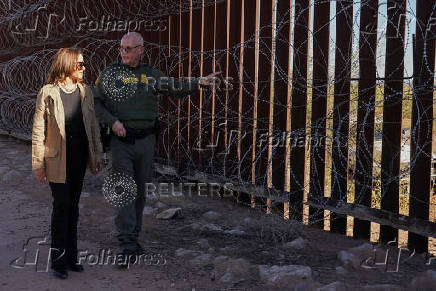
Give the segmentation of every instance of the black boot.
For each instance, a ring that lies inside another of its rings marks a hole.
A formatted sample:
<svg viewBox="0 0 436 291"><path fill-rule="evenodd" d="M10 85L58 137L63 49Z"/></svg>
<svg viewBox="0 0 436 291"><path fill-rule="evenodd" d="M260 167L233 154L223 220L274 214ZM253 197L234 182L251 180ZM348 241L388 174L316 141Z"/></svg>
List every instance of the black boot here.
<svg viewBox="0 0 436 291"><path fill-rule="evenodd" d="M83 266L78 264L69 264L68 266L68 270L70 270L76 272L83 272L84 270Z"/></svg>
<svg viewBox="0 0 436 291"><path fill-rule="evenodd" d="M60 269L54 268L53 272L54 276L59 278L62 279L66 279L68 278L68 274L66 269Z"/></svg>

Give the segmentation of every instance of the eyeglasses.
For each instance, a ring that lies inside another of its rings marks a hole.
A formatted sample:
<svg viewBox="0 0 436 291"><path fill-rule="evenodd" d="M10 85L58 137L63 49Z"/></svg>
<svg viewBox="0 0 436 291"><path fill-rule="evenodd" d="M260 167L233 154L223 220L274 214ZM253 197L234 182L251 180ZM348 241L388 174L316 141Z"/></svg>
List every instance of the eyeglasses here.
<svg viewBox="0 0 436 291"><path fill-rule="evenodd" d="M128 53L134 49L138 47L140 47L143 45L136 45L138 46L130 47L124 47L120 46L119 49L120 52L123 52Z"/></svg>
<svg viewBox="0 0 436 291"><path fill-rule="evenodd" d="M85 62L76 62L77 66L78 71L79 70L82 70L85 66Z"/></svg>

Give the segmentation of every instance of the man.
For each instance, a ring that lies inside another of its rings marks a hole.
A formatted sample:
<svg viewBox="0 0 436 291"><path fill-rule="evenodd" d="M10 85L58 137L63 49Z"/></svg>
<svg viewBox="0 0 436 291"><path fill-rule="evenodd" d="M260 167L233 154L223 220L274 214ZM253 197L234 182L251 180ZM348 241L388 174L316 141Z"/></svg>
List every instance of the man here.
<svg viewBox="0 0 436 291"><path fill-rule="evenodd" d="M120 208L115 219L115 223L118 233L117 237L119 241L122 254L126 256L141 254L145 251L138 242L138 236L142 227L142 217L145 204L145 183L151 182L152 168L156 138L153 130L157 114L157 94L161 93L176 98L184 97L198 91L199 86L208 87L214 84L215 78L220 72L211 74L199 80L195 80L189 83L176 81L174 85L156 68L140 63L141 57L144 51L143 40L142 36L136 32L129 32L122 37L120 45L120 52L122 60L122 64L113 64L105 69L106 70L113 66L126 66L134 73L135 77L125 78L129 82L136 82L137 88L132 95L127 98L115 100L106 94L103 82L99 76L96 82L94 93L96 114L99 119L110 126L116 138L112 138L111 144L112 154L112 165L114 170L128 175L133 178L137 186L137 195L135 201ZM104 74L104 70L100 75Z"/></svg>

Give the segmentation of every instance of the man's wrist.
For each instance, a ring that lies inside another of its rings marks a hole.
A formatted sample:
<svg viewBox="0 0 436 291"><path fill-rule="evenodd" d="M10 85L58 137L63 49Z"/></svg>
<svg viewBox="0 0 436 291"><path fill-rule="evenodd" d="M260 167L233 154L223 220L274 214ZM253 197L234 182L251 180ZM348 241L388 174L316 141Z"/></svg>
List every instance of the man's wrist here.
<svg viewBox="0 0 436 291"><path fill-rule="evenodd" d="M118 119L114 119L111 123L111 129L118 120L119 123L119 120Z"/></svg>

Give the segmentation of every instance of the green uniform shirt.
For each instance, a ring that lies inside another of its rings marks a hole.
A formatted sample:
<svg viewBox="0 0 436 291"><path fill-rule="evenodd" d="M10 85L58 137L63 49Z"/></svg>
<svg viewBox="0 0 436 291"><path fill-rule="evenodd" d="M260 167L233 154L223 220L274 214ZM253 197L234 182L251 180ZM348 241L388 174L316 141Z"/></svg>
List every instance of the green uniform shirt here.
<svg viewBox="0 0 436 291"><path fill-rule="evenodd" d="M100 121L105 123L112 127L113 123L117 120L121 121L125 127L138 128L146 128L153 127L158 112L158 94L163 94L173 98L180 98L194 93L199 90L199 81L196 79L190 82L186 82L179 80L166 77L161 71L154 67L144 64L139 64L136 68L129 67L135 75L135 78L128 78L122 81L125 82L136 83L137 87L135 93L122 101L117 101L110 98L104 94L101 81L101 75L96 81L93 89L96 114ZM124 66L123 64L115 63L107 67L105 70L111 66L118 65Z"/></svg>

